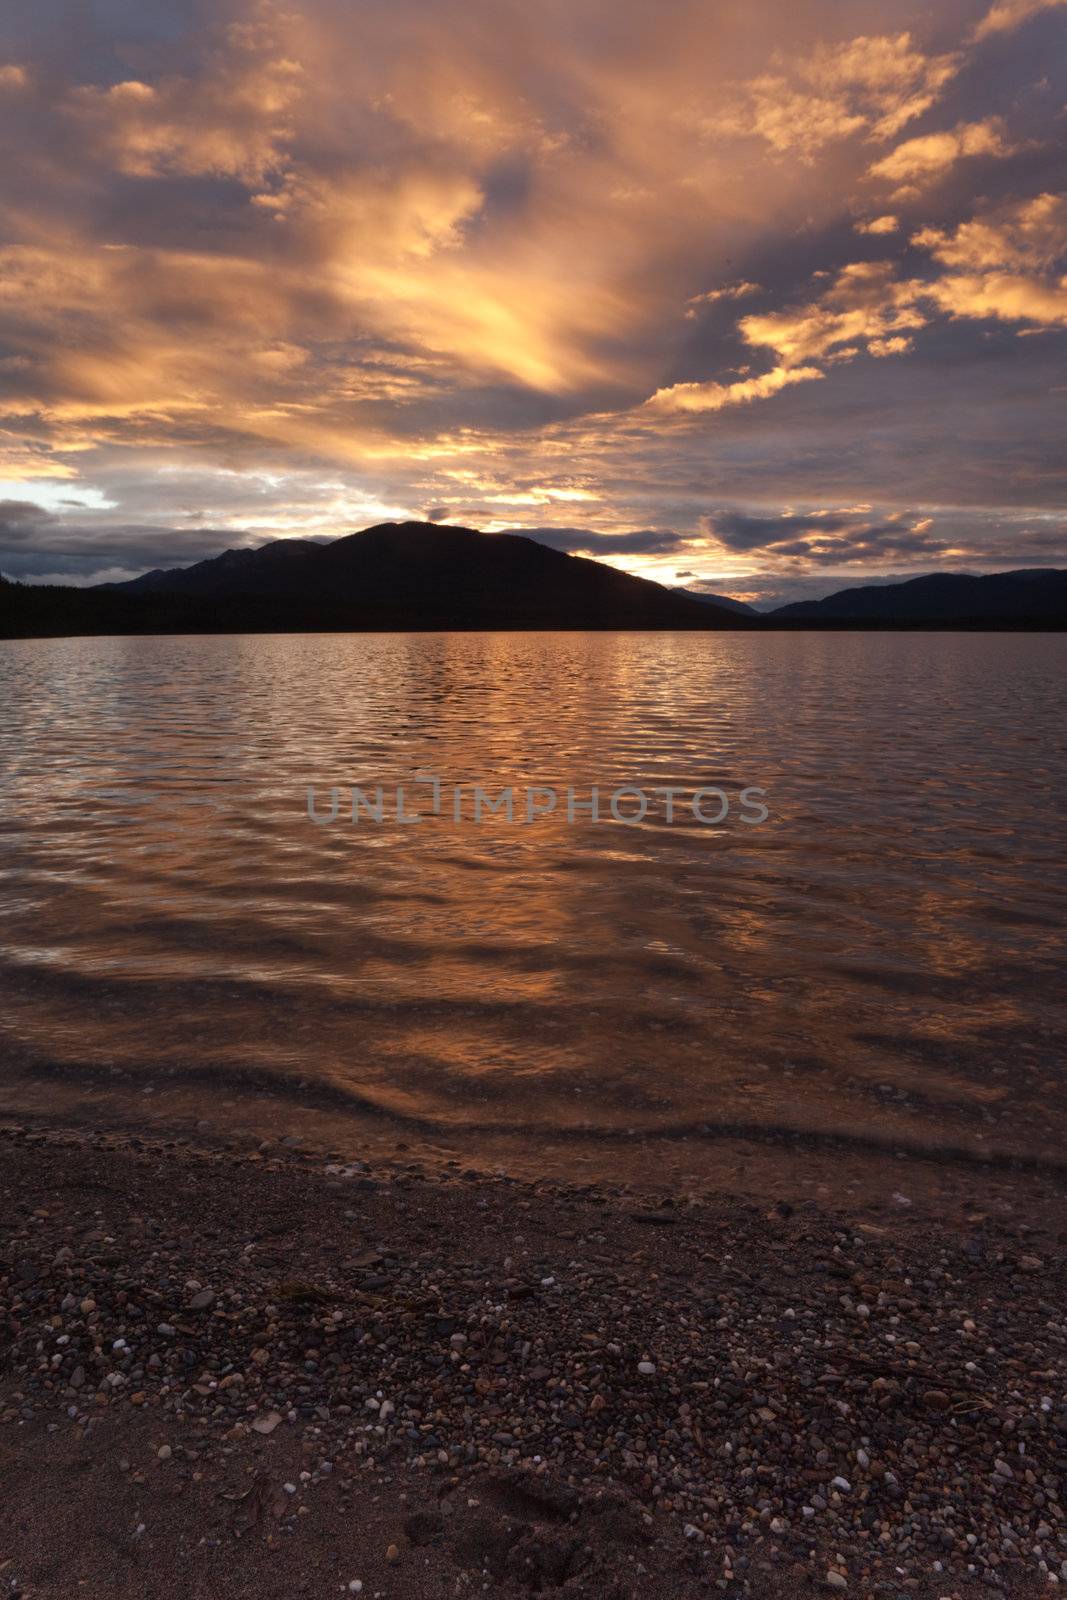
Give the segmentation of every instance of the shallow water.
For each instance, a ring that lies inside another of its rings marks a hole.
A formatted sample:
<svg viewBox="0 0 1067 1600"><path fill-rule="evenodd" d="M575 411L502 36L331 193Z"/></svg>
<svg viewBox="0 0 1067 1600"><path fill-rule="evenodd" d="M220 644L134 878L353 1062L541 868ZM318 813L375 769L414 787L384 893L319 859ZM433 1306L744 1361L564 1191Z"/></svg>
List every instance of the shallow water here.
<svg viewBox="0 0 1067 1600"><path fill-rule="evenodd" d="M347 1151L386 1138L520 1169L550 1147L594 1173L626 1146L787 1138L796 1149L830 1134L844 1151L937 1151L952 1159L1012 1155L1056 1166L1062 1144L1067 641L1058 635L466 635L72 639L0 643L0 1111L236 1134L297 1130ZM672 823L658 798L642 823L565 818L563 790L623 785L679 790ZM384 784L387 819L309 821L306 792ZM445 786L442 813L405 826L391 817L397 783L424 812L431 792L413 773L435 773ZM472 816L472 784L518 788L517 816ZM724 789L731 811L719 826L693 819L693 790ZM526 784L555 785L558 811L520 822ZM741 821L739 790L766 790L767 822Z"/></svg>

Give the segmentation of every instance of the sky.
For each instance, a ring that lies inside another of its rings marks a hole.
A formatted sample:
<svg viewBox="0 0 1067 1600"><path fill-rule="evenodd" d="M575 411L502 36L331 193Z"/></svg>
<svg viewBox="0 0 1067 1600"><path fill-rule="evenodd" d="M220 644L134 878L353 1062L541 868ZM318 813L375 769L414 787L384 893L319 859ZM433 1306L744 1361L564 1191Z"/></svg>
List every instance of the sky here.
<svg viewBox="0 0 1067 1600"><path fill-rule="evenodd" d="M335 537L379 521L416 518L522 532L655 579L768 604L913 572L1067 565L1067 0L836 0L271 0L43 0L0 17L0 572L30 581L103 582L285 536Z"/></svg>

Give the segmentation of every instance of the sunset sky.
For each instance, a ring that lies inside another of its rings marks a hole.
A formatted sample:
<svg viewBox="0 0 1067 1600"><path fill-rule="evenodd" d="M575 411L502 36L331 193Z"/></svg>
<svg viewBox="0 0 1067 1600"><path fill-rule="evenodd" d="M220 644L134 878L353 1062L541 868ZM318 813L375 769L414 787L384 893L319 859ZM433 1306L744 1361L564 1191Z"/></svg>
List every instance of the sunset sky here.
<svg viewBox="0 0 1067 1600"><path fill-rule="evenodd" d="M1067 564L1067 4L1062 0L877 1L610 0L42 0L5 8L0 30L0 569L9 576L96 583L290 534L336 536L377 521L414 517L525 531L656 578L764 600L819 594L874 575Z"/></svg>

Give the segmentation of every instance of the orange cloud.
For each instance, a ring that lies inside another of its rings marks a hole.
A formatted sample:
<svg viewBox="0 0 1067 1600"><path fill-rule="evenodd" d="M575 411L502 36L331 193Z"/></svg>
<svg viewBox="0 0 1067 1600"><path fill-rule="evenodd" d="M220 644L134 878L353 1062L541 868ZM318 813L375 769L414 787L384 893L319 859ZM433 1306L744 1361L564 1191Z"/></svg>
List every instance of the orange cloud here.
<svg viewBox="0 0 1067 1600"><path fill-rule="evenodd" d="M279 39L266 23L252 27L231 25L196 76L169 75L152 84L134 78L102 89L90 84L72 90L65 107L87 136L119 171L134 177L214 175L235 178L254 185L283 163L283 151L293 132L293 112L306 87L300 63L282 52Z"/></svg>
<svg viewBox="0 0 1067 1600"><path fill-rule="evenodd" d="M974 39L979 41L996 34L1012 31L1038 14L1060 8L1067 4L1067 0L1000 0L991 9L974 30Z"/></svg>
<svg viewBox="0 0 1067 1600"><path fill-rule="evenodd" d="M929 322L934 310L959 318L1030 322L1041 328L1067 324L1067 279L1037 275L1067 253L1067 197L1043 195L963 224L950 233L930 228L918 232L911 241L947 266L973 268L931 280L901 279L893 261L846 264L818 299L783 310L742 317L737 328L747 345L772 351L778 364L765 375L729 384L687 383L656 391L645 408L670 412L719 410L729 405L767 397L788 384L824 376L816 361L831 364L853 361L862 350L880 360L912 349L914 333ZM1029 267L1029 272L1004 270Z"/></svg>
<svg viewBox="0 0 1067 1600"><path fill-rule="evenodd" d="M1067 275L1054 283L1034 278L994 273L982 276L954 275L941 279L930 287L930 294L940 307L955 317L994 318L1004 321L1026 321L1044 327L1067 326Z"/></svg>
<svg viewBox="0 0 1067 1600"><path fill-rule="evenodd" d="M913 340L909 337L897 335L886 338L872 338L868 340L867 349L870 354L878 358L882 358L907 352L913 345Z"/></svg>
<svg viewBox="0 0 1067 1600"><path fill-rule="evenodd" d="M664 495L696 473L680 420L717 415L717 441L745 428L745 409L765 399L781 420L816 418L840 367L900 353L933 317L996 316L1029 326L1059 325L1050 200L1019 216L991 212L949 228L929 203L912 243L928 251L932 283L903 280L890 262L850 263L848 228L896 247L896 216L856 220L869 161L910 183L976 146L976 129L1004 131L983 99L953 132L899 142L901 130L937 101L963 61L947 19L842 40L849 19L838 5L739 7L683 0L663 12L596 0L577 19L571 0L502 9L490 0L395 1L366 9L343 0L220 0L196 27L172 16L154 39L150 19L163 0L143 0L137 43L115 37L125 81L57 51L0 71L0 112L25 140L29 174L0 173L6 219L1 264L0 459L32 477L123 451L123 460L247 463L333 462L375 479L362 504L492 510L653 478ZM705 381L665 384L677 372L709 374Z"/></svg>
<svg viewBox="0 0 1067 1600"><path fill-rule="evenodd" d="M716 382L700 383L682 383L658 390L645 404L646 409L663 413L693 413L715 411L769 397L789 385L820 379L825 375L816 367L778 367L765 374L724 385Z"/></svg>
<svg viewBox="0 0 1067 1600"><path fill-rule="evenodd" d="M1067 253L1067 196L1045 193L1028 200L1011 203L983 217L972 219L948 232L930 226L913 235L914 244L929 251L945 265L980 271L1004 267L1046 270Z"/></svg>
<svg viewBox="0 0 1067 1600"><path fill-rule="evenodd" d="M781 312L743 318L738 327L749 345L770 348L786 366L826 357L842 347L855 347L869 340L883 341L892 334L921 327L926 319L915 305L915 286L897 281L892 262L852 263L841 270L830 288L817 301Z"/></svg>
<svg viewBox="0 0 1067 1600"><path fill-rule="evenodd" d="M906 32L895 35L863 36L835 44L821 44L801 59L750 80L740 101L704 120L708 133L758 136L779 153L795 151L808 161L824 147L859 133L877 141L889 138L932 105L959 67L958 55L927 56Z"/></svg>
<svg viewBox="0 0 1067 1600"><path fill-rule="evenodd" d="M1005 140L1002 119L991 117L979 122L958 124L953 130L934 133L905 141L869 168L870 176L901 185L895 193L902 198L918 191L921 186L941 177L962 158L981 155L1003 157L1013 154L1016 148Z"/></svg>
<svg viewBox="0 0 1067 1600"><path fill-rule="evenodd" d="M872 138L891 138L900 128L934 104L941 90L959 69L958 55L926 56L907 32L892 36L860 37L838 47L819 46L801 70L816 88L853 96L869 118Z"/></svg>
<svg viewBox="0 0 1067 1600"><path fill-rule="evenodd" d="M760 286L754 283L743 281L735 284L706 291L691 297L687 302L686 316L691 319L697 316L699 308L725 300L738 300L760 291Z"/></svg>

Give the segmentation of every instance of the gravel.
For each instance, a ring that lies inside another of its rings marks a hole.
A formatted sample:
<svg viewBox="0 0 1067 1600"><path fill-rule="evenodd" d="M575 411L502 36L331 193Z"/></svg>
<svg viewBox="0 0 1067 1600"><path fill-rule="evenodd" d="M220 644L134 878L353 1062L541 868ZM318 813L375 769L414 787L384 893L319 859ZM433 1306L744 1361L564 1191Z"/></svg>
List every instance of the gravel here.
<svg viewBox="0 0 1067 1600"><path fill-rule="evenodd" d="M0 1424L10 1431L42 1423L91 1439L103 1417L150 1416L158 1463L181 1464L176 1431L196 1423L198 1472L252 1440L298 1439L310 1466L283 1486L284 1515L295 1519L317 1486L394 1466L455 1497L485 1480L542 1485L567 1496L564 1524L616 1494L640 1537L679 1544L699 1592L754 1595L817 1591L886 1596L1055 1591L1067 1582L1067 1539L1062 1476L1067 1456L1067 1336L1062 1238L977 1211L935 1226L889 1196L877 1221L833 1214L808 1202L770 1211L719 1200L633 1212L633 1197L592 1186L537 1185L382 1167L367 1188L365 1164L339 1167L302 1150L245 1156L20 1129L0 1134L4 1229L0 1249ZM549 1555L462 1549L452 1559L517 1591L564 1589L583 1573L579 1545L556 1572ZM378 1551L399 1582L419 1530ZM669 1214L675 1226L649 1228L647 1218Z"/></svg>

